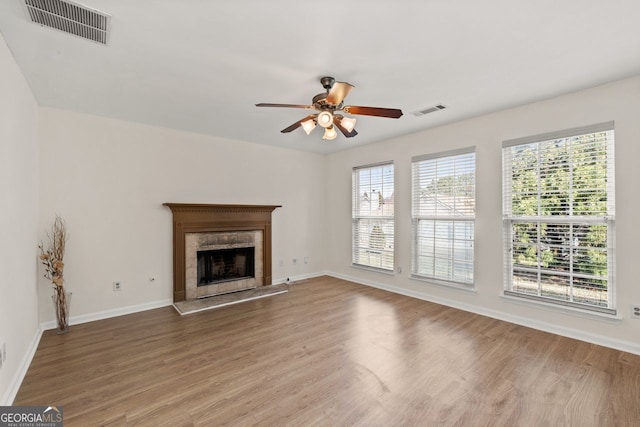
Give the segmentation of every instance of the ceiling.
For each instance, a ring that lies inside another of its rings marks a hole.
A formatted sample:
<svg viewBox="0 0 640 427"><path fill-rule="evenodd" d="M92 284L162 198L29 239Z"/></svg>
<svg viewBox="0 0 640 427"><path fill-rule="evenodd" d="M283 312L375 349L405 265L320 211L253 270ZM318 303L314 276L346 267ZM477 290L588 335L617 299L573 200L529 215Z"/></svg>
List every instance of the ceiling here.
<svg viewBox="0 0 640 427"><path fill-rule="evenodd" d="M0 0L0 30L40 105L221 137L320 153L328 153L419 131L442 124L512 107L640 74L640 2L613 0L423 0L387 1L365 0L309 2L298 0L154 0L84 0L80 3L111 15L111 32L106 46L29 22L23 0ZM259 102L309 104L313 96L324 91L318 79L326 74L355 85L344 104L403 109L405 115L399 119L357 116L357 137L346 140L341 134L333 141L323 141L320 128L308 135L301 129L285 135L279 131L310 113L304 110L254 107ZM447 109L418 117L411 113L442 103Z"/></svg>

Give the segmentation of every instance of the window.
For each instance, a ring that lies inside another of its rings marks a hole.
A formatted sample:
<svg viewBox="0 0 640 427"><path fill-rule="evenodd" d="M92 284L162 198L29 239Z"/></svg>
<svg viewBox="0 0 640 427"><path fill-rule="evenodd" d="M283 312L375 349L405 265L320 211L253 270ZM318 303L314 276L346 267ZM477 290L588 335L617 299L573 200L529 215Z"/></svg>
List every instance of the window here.
<svg viewBox="0 0 640 427"><path fill-rule="evenodd" d="M610 122L582 128L503 142L503 196L505 251L505 294L587 309L615 315L613 254L614 218L614 124Z"/></svg>
<svg viewBox="0 0 640 427"><path fill-rule="evenodd" d="M394 265L394 163L381 164L354 168L352 178L352 263L356 265L376 268L393 272Z"/></svg>
<svg viewBox="0 0 640 427"><path fill-rule="evenodd" d="M435 279L472 286L474 278L474 233L475 211L475 147L432 155L412 158L412 214L413 242L412 275L419 278Z"/></svg>

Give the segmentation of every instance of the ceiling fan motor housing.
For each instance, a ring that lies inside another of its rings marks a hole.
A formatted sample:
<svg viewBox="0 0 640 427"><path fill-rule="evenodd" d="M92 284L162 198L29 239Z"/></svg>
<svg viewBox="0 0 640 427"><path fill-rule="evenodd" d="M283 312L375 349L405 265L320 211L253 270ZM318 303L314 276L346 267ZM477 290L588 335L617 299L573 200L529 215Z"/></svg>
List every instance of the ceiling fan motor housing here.
<svg viewBox="0 0 640 427"><path fill-rule="evenodd" d="M327 95L327 93L322 93L315 95L312 99L312 104L322 106L324 107L325 105L327 106L329 105L325 102Z"/></svg>

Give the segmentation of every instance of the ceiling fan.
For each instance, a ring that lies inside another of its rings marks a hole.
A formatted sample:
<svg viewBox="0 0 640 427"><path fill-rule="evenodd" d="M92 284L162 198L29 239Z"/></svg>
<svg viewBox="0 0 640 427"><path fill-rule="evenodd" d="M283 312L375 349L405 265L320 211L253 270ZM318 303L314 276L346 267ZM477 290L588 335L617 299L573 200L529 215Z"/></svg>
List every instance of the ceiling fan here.
<svg viewBox="0 0 640 427"><path fill-rule="evenodd" d="M355 86L345 82L336 82L334 78L326 76L319 79L327 93L321 93L313 97L311 105L287 104L261 103L254 104L258 107L273 107L298 108L319 111L294 123L280 132L289 133L301 126L308 135L318 124L325 129L323 140L334 140L337 135L336 126L346 138L350 138L357 135L355 128L356 119L335 113L342 112L355 115L363 115L392 118L396 119L404 115L400 109L359 106L343 106L345 98Z"/></svg>

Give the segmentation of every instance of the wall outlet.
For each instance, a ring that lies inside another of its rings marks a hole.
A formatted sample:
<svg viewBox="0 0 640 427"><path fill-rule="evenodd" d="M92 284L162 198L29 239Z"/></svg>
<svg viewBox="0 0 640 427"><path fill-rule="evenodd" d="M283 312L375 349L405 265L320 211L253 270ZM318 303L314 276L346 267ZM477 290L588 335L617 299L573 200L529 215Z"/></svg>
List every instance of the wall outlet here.
<svg viewBox="0 0 640 427"><path fill-rule="evenodd" d="M120 291L122 290L122 286L121 282L113 282L113 291Z"/></svg>
<svg viewBox="0 0 640 427"><path fill-rule="evenodd" d="M2 357L1 357L3 365L6 361L7 357L7 352L6 343L5 341L2 345Z"/></svg>
<svg viewBox="0 0 640 427"><path fill-rule="evenodd" d="M631 305L631 317L636 319L640 319L640 305Z"/></svg>

